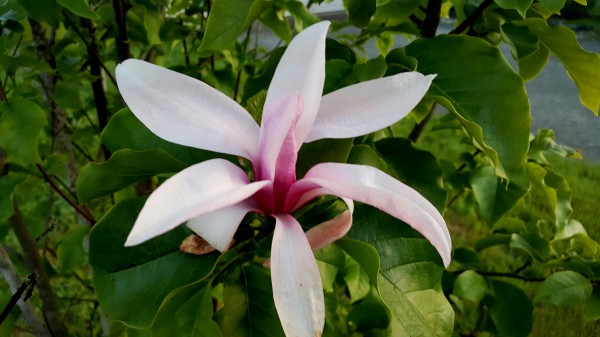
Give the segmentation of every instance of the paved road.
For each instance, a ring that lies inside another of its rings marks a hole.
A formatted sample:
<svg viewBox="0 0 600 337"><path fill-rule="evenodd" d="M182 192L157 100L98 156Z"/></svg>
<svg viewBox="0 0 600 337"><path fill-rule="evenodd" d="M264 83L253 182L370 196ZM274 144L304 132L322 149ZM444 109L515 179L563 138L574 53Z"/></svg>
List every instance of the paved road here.
<svg viewBox="0 0 600 337"><path fill-rule="evenodd" d="M580 103L576 86L570 79L561 63L552 55L550 60L539 76L526 84L527 91L529 95L532 115L532 132L536 134L538 129L547 128L555 130L557 142L581 149L585 159L600 163L600 119L594 115ZM600 41L595 39L591 32L582 31L576 34L580 43L586 50L600 53ZM279 41L273 37L267 29L263 27L260 31L261 44L269 49L277 45ZM366 45L366 51L369 57L375 57L379 54L372 41ZM439 33L446 33L451 30L453 22L447 21L440 24ZM409 42L399 35L395 40L396 47L401 47ZM503 45L502 50L510 61L512 60L508 46ZM359 32L350 28L344 33ZM518 69L513 61L513 68Z"/></svg>

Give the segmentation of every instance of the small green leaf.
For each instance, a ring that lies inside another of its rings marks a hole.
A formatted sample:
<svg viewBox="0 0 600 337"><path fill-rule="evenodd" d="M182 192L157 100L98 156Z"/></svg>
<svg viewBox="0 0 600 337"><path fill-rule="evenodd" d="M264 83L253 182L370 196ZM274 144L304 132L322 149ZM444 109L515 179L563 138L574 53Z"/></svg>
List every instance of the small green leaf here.
<svg viewBox="0 0 600 337"><path fill-rule="evenodd" d="M273 7L266 10L259 18L261 22L271 29L275 34L285 42L288 43L292 40L292 34L289 23L287 19L284 14L284 10L280 8Z"/></svg>
<svg viewBox="0 0 600 337"><path fill-rule="evenodd" d="M79 83L72 81L67 82L61 80L56 83L55 87L54 98L58 104L65 108L70 109L77 110L83 107L82 101L80 95L80 90L81 86Z"/></svg>
<svg viewBox="0 0 600 337"><path fill-rule="evenodd" d="M554 217L556 229L559 233L568 223L573 211L571 204L571 191L567 181L549 166L542 166L531 162L527 164L527 172L529 176L529 180L538 188L543 192L546 197L546 201L551 209L554 210Z"/></svg>
<svg viewBox="0 0 600 337"><path fill-rule="evenodd" d="M549 59L550 52L548 48L540 44L538 50L532 54L525 58L518 60L519 75L526 81L528 81L536 77L541 71L547 63Z"/></svg>
<svg viewBox="0 0 600 337"><path fill-rule="evenodd" d="M143 7L144 9L143 21L144 27L146 31L146 37L150 45L156 45L161 44L160 32L160 28L162 25L163 19L158 9L159 8L152 8Z"/></svg>
<svg viewBox="0 0 600 337"><path fill-rule="evenodd" d="M11 97L8 101L0 102L0 145L8 154L7 161L26 165L28 164L40 162L40 158L38 152L38 139L43 128L47 123L45 112L36 104L28 100L18 97Z"/></svg>
<svg viewBox="0 0 600 337"><path fill-rule="evenodd" d="M530 148L528 153L528 157L538 163L544 165L550 165L548 158L548 156L556 156L574 158L581 158L580 152L576 149L564 145L560 145L555 142L555 134L553 130L549 129L539 129L537 135L530 142Z"/></svg>
<svg viewBox="0 0 600 337"><path fill-rule="evenodd" d="M344 163L346 162L352 146L353 138L347 139L324 139L304 144L301 148L298 155L297 174L300 179L307 171L318 163L327 162L333 162Z"/></svg>
<svg viewBox="0 0 600 337"><path fill-rule="evenodd" d="M0 176L0 224L12 216L13 212L13 193L18 184L24 181L27 177L27 175L20 173L10 173L4 176Z"/></svg>
<svg viewBox="0 0 600 337"><path fill-rule="evenodd" d="M538 233L521 233L523 234L512 233L510 241L510 247L522 250L528 254L534 259L538 261L544 262L548 260L549 256L549 242L542 236Z"/></svg>
<svg viewBox="0 0 600 337"><path fill-rule="evenodd" d="M99 20L100 18L89 6L84 0L57 0L60 5L66 8L75 14L79 16L93 20Z"/></svg>
<svg viewBox="0 0 600 337"><path fill-rule="evenodd" d="M593 289L593 290L591 295L585 303L584 307L585 311L585 318L587 322L595 321L600 318L600 287L596 286Z"/></svg>
<svg viewBox="0 0 600 337"><path fill-rule="evenodd" d="M571 306L581 304L590 298L593 289L590 280L580 274L573 271L568 270L557 272L550 276L543 282L535 299L537 301L546 302L561 306Z"/></svg>
<svg viewBox="0 0 600 337"><path fill-rule="evenodd" d="M85 255L83 245L84 236L89 232L89 227L85 226L80 226L72 229L63 237L58 248L57 255L59 263L60 271L64 274L72 271L85 263Z"/></svg>
<svg viewBox="0 0 600 337"><path fill-rule="evenodd" d="M539 36L535 33L531 32L528 27L521 25L516 25L510 22L502 25L500 30L504 41L510 46L512 55L515 60L520 60L532 55L539 49Z"/></svg>
<svg viewBox="0 0 600 337"><path fill-rule="evenodd" d="M500 281L492 281L492 285L494 296L491 304L489 307L489 313L496 328L497 336L525 337L529 336L533 326L533 307L527 295L520 289L511 284Z"/></svg>
<svg viewBox="0 0 600 337"><path fill-rule="evenodd" d="M522 17L526 17L526 13L528 8L530 7L533 2L533 0L494 0L494 1L500 8L507 9L514 9L518 11L521 16Z"/></svg>
<svg viewBox="0 0 600 337"><path fill-rule="evenodd" d="M162 173L173 173L181 171L187 166L164 151L159 149L144 151L135 151L126 149L122 149L113 153L109 160L103 163L88 163L82 170L77 181L77 194L80 201L84 202L113 193L131 184L135 183Z"/></svg>
<svg viewBox="0 0 600 337"><path fill-rule="evenodd" d="M509 177L514 172L519 170L525 162L528 148L531 118L528 99L523 81L512 69L498 49L477 38L466 36L441 35L434 38L416 40L406 47L406 55L416 58L418 62L417 70L425 74L438 74L429 90L429 95L456 115L467 131L478 145L491 160L496 169L496 174L501 177Z"/></svg>
<svg viewBox="0 0 600 337"><path fill-rule="evenodd" d="M350 22L353 26L361 28L366 26L370 23L371 17L375 14L376 6L376 0L348 0L346 3L347 7L348 15Z"/></svg>
<svg viewBox="0 0 600 337"><path fill-rule="evenodd" d="M455 281L452 293L457 296L461 298L469 300L473 302L478 303L483 299L486 293L487 288L487 284L484 277L472 270L467 270L459 275Z"/></svg>
<svg viewBox="0 0 600 337"><path fill-rule="evenodd" d="M47 23L54 28L58 28L60 24L61 14L61 8L58 4L56 0L16 0L21 7L26 10L33 19Z"/></svg>
<svg viewBox="0 0 600 337"><path fill-rule="evenodd" d="M112 207L94 227L90 234L90 245L89 260L94 270L93 279L102 310L109 320L121 321L131 328L146 329L150 326L165 297L176 288L202 280L212 272L219 255L214 253L201 256L179 253L179 246L188 233L179 226L165 234L134 247L125 247L124 243L144 203L142 199L128 199Z"/></svg>
<svg viewBox="0 0 600 337"><path fill-rule="evenodd" d="M405 18L416 10L420 4L420 0L389 0L387 1L377 1L377 4L375 17L378 19Z"/></svg>
<svg viewBox="0 0 600 337"><path fill-rule="evenodd" d="M375 79L380 78L386 73L387 69L387 64L384 58L381 55L378 57L370 60L363 64L359 63L354 65L353 75L357 78L358 82L363 82Z"/></svg>
<svg viewBox="0 0 600 337"><path fill-rule="evenodd" d="M540 2L545 8L549 10L554 14L560 15L560 10L565 6L566 2L566 0L540 0Z"/></svg>
<svg viewBox="0 0 600 337"><path fill-rule="evenodd" d="M577 41L575 33L570 29L563 26L553 27L549 27L544 19L529 18L523 21L531 30L539 34L541 43L556 55L558 59L562 62L569 75L576 85L579 91L579 97L582 104L590 110L597 116L600 108L600 80L600 54L589 52L581 48Z"/></svg>
<svg viewBox="0 0 600 337"><path fill-rule="evenodd" d="M505 214L513 208L517 203L529 190L529 183L525 177L520 177L509 182L496 176L494 170L491 166L477 168L471 172L470 179L471 184L475 198L479 206L479 214L486 223L491 226L495 223Z"/></svg>

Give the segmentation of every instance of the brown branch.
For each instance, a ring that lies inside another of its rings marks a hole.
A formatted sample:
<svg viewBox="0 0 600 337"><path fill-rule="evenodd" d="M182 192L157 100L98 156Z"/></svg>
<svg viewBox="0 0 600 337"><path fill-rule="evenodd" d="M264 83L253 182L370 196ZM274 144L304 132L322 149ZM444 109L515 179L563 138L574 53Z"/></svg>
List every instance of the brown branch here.
<svg viewBox="0 0 600 337"><path fill-rule="evenodd" d="M424 131L427 124L431 119L432 117L437 104L435 103L434 103L426 116L420 123L416 124L414 128L411 131L408 137L413 143L416 143L423 131Z"/></svg>
<svg viewBox="0 0 600 337"><path fill-rule="evenodd" d="M35 165L42 174L44 178L51 186L54 190L58 192L65 201L70 204L73 208L93 225L97 222L82 206L78 204L68 196L65 192L60 189L56 183L52 178L45 170L41 165L37 164Z"/></svg>
<svg viewBox="0 0 600 337"><path fill-rule="evenodd" d="M495 2L492 0L485 0L464 20L455 28L448 34L460 34L466 29L472 26L477 18L482 14L485 9Z"/></svg>
<svg viewBox="0 0 600 337"><path fill-rule="evenodd" d="M117 54L119 63L122 62L131 57L129 46L129 43L126 26L126 6L123 0L113 0L113 11L117 28L118 28L118 33L115 41L117 49Z"/></svg>
<svg viewBox="0 0 600 337"><path fill-rule="evenodd" d="M420 30L422 37L426 38L430 38L435 37L437 29L439 25L440 21L440 17L442 2L441 0L429 0L425 12L426 15Z"/></svg>
<svg viewBox="0 0 600 337"><path fill-rule="evenodd" d="M38 287L37 286L42 304L42 311L47 324L50 331L53 336L69 336L68 330L60 312L55 295L53 291L44 265L41 260L36 244L30 233L29 228L25 222L17 204L13 199L13 215L10 219L9 222L23 250L24 257L24 261L29 270L37 275Z"/></svg>

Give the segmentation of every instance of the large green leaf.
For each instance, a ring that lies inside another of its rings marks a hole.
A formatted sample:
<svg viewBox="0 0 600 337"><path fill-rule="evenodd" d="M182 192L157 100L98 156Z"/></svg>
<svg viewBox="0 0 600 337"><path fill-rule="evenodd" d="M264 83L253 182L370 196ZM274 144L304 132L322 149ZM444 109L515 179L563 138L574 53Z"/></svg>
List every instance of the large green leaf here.
<svg viewBox="0 0 600 337"><path fill-rule="evenodd" d="M46 22L52 27L56 28L60 25L61 13L61 8L58 4L56 0L17 0L20 6L26 10L32 18L38 21Z"/></svg>
<svg viewBox="0 0 600 337"><path fill-rule="evenodd" d="M172 143L164 140L155 135L142 124L128 108L125 108L116 113L110 120L108 124L103 131L101 138L102 142L110 151L115 152L121 149L129 149L139 151L145 151L155 149L162 149L178 160L186 164L192 164L219 156L224 157L227 155L219 155L213 152L188 147Z"/></svg>
<svg viewBox="0 0 600 337"><path fill-rule="evenodd" d="M28 100L18 97L11 97L8 101L0 102L0 145L8 154L7 161L22 164L27 164L39 162L40 158L38 152L38 139L43 128L47 123L45 112L36 104Z"/></svg>
<svg viewBox="0 0 600 337"><path fill-rule="evenodd" d="M548 302L556 305L567 306L578 305L584 303L592 295L592 285L589 279L574 271L567 270L558 272L547 278L542 284L535 298L536 301Z"/></svg>
<svg viewBox="0 0 600 337"><path fill-rule="evenodd" d="M544 19L530 18L523 21L531 30L539 34L540 42L553 53L554 53L563 64L568 74L575 83L579 91L580 102L597 116L600 108L600 73L600 55L597 53L589 52L581 48L573 31L565 26L549 27Z"/></svg>
<svg viewBox="0 0 600 337"><path fill-rule="evenodd" d="M200 49L210 51L218 51L227 48L235 42L243 31L249 27L263 12L270 5L267 1L261 0L217 0L212 3L211 10L207 20L206 29Z"/></svg>
<svg viewBox="0 0 600 337"><path fill-rule="evenodd" d="M402 222L369 206L357 204L354 215L354 225L346 237L368 242L373 245L379 253L381 259L379 283L382 297L393 313L392 336L450 336L453 329L454 314L441 289L441 277L444 269L439 255L432 245L417 232Z"/></svg>
<svg viewBox="0 0 600 337"><path fill-rule="evenodd" d="M224 307L216 313L215 318L224 337L248 337L253 336L276 337L283 337L284 333L274 305L270 274L264 268L256 265L249 265L234 269L226 279L223 294Z"/></svg>
<svg viewBox="0 0 600 337"><path fill-rule="evenodd" d="M529 140L529 132L531 120L529 104L523 81L511 68L499 50L478 38L466 36L445 36L417 40L406 47L406 54L418 60L417 70L426 74L437 74L429 92L436 100L455 114L478 145L492 161L499 176L507 176L525 163Z"/></svg>
<svg viewBox="0 0 600 337"><path fill-rule="evenodd" d="M533 322L533 307L527 295L520 289L511 284L500 281L492 281L492 285L494 296L489 308L489 314L496 328L497 336L527 337L532 330Z"/></svg>
<svg viewBox="0 0 600 337"><path fill-rule="evenodd" d="M213 269L218 257L216 253L200 256L186 254L179 252L179 244L188 234L180 227L135 247L124 247L124 243L144 202L139 199L129 199L115 205L95 226L90 235L90 263L94 269L93 279L103 313L111 320L123 322L128 327L146 329L150 326L161 304L167 295L176 288L204 279Z"/></svg>
<svg viewBox="0 0 600 337"><path fill-rule="evenodd" d="M506 9L513 9L517 10L522 17L526 16L527 9L530 7L533 2L533 0L494 0L495 3L500 7Z"/></svg>
<svg viewBox="0 0 600 337"><path fill-rule="evenodd" d="M297 174L300 179L310 168L319 163L326 162L336 162L345 163L352 148L353 138L347 139L325 139L303 144L298 155L297 170Z"/></svg>
<svg viewBox="0 0 600 337"><path fill-rule="evenodd" d="M166 297L157 314L151 328L152 336L202 337L222 337L217 323L212 320L213 314L213 302L211 294L211 287L205 282L199 282L175 290Z"/></svg>
<svg viewBox="0 0 600 337"><path fill-rule="evenodd" d="M188 166L174 158L163 150L157 149L145 151L137 151L126 149L122 149L113 153L109 160L103 163L88 163L82 170L77 181L77 193L80 201L85 202L95 198L113 193L131 184L135 183L162 173L172 173L180 171Z"/></svg>

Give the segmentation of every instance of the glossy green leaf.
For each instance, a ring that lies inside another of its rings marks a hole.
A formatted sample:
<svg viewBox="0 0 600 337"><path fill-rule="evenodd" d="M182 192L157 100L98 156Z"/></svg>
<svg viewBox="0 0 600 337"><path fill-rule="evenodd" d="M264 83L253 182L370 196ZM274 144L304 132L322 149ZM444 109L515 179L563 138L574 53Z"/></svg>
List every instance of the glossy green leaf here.
<svg viewBox="0 0 600 337"><path fill-rule="evenodd" d="M206 25L206 29L200 49L204 51L215 51L222 50L231 46L238 38L243 31L249 27L270 4L263 0L217 0L212 4Z"/></svg>
<svg viewBox="0 0 600 337"><path fill-rule="evenodd" d="M363 82L375 79L380 78L386 73L387 69L387 64L383 56L379 56L364 63L358 63L354 65L354 69L353 74L356 78L358 82Z"/></svg>
<svg viewBox="0 0 600 337"><path fill-rule="evenodd" d="M172 143L164 140L155 135L149 130L126 108L121 110L111 117L110 121L103 131L101 138L103 144L112 152L122 149L129 149L137 151L144 151L156 149L161 149L178 160L189 165L218 157L226 157L226 155L218 154L208 151L188 147Z"/></svg>
<svg viewBox="0 0 600 337"><path fill-rule="evenodd" d="M376 248L381 258L379 285L382 297L392 312L394 317L392 324L392 336L450 336L453 328L454 313L442 292L440 283L442 274L444 269L441 265L441 258L431 244L418 233L400 221L386 214L366 205L357 205L354 214L354 225L346 237L368 242Z"/></svg>
<svg viewBox="0 0 600 337"><path fill-rule="evenodd" d="M529 336L533 325L533 307L530 300L522 290L511 284L500 281L492 281L492 285L494 296L489 309L489 314L495 326L498 336L525 337Z"/></svg>
<svg viewBox="0 0 600 337"><path fill-rule="evenodd" d="M377 151L370 146L365 144L358 144L353 146L348 157L347 163L366 165L371 166L386 172L388 171L388 166L386 162L382 159Z"/></svg>
<svg viewBox="0 0 600 337"><path fill-rule="evenodd" d="M223 293L223 307L216 313L215 318L221 330L223 336L232 337L248 337L253 336L276 337L284 337L283 329L279 320L274 304L270 276L263 266L249 265L234 269L225 280L225 287Z"/></svg>
<svg viewBox="0 0 600 337"><path fill-rule="evenodd" d="M277 36L285 42L288 43L292 40L292 34L289 23L287 19L284 14L284 10L280 8L273 6L265 11L259 18L261 22L271 29Z"/></svg>
<svg viewBox="0 0 600 337"><path fill-rule="evenodd" d="M202 337L222 337L217 323L212 320L213 314L213 302L211 294L211 287L203 281L179 288L170 293L165 299L158 312L151 328L152 336Z"/></svg>
<svg viewBox="0 0 600 337"><path fill-rule="evenodd" d="M58 247L57 254L60 271L64 274L74 270L85 263L84 240L85 235L88 233L90 228L82 225L71 229L62 239Z"/></svg>
<svg viewBox="0 0 600 337"><path fill-rule="evenodd" d="M38 105L33 102L17 96L18 97L11 97L8 101L0 102L0 145L8 154L7 161L26 165L28 164L40 162L40 158L38 152L38 139L43 128L47 123L46 114Z"/></svg>
<svg viewBox="0 0 600 337"><path fill-rule="evenodd" d="M483 299L486 293L487 288L487 284L485 278L476 272L471 270L467 270L459 275L455 281L452 293L457 296L461 298L469 300L473 302L478 303Z"/></svg>
<svg viewBox="0 0 600 337"><path fill-rule="evenodd" d="M159 149L144 151L135 151L126 149L122 149L113 153L109 160L103 163L88 163L82 170L77 181L77 193L80 201L84 202L113 193L127 186L162 173L175 173L180 171L187 167L185 164L179 161L164 151Z"/></svg>
<svg viewBox="0 0 600 337"><path fill-rule="evenodd" d="M98 20L101 18L93 11L92 11L88 4L83 0L57 0L60 5L66 8L75 14L82 17L94 20Z"/></svg>
<svg viewBox="0 0 600 337"><path fill-rule="evenodd" d="M590 298L592 291L592 285L589 279L580 274L573 271L568 270L566 271L559 271L548 277L542 284L535 298L536 301L547 302L557 305L564 306L571 306L581 304Z"/></svg>
<svg viewBox="0 0 600 337"><path fill-rule="evenodd" d="M348 17L351 24L355 26L360 28L364 27L369 24L371 18L374 14L376 9L376 0L348 0L346 4L347 5Z"/></svg>
<svg viewBox="0 0 600 337"><path fill-rule="evenodd" d="M539 36L535 33L530 31L527 26L513 24L509 22L502 25L501 28L502 39L510 46L512 55L515 60L520 60L530 56L538 50L539 46Z"/></svg>
<svg viewBox="0 0 600 337"><path fill-rule="evenodd" d="M570 29L564 26L552 27L548 26L544 19L530 18L524 21L531 30L539 34L541 43L556 55L559 60L563 63L567 72L578 88L580 100L584 106L591 110L597 117L600 107L600 80L600 54L590 52L583 50L577 41L575 33Z"/></svg>
<svg viewBox="0 0 600 337"><path fill-rule="evenodd" d="M319 17L312 13L308 10L303 2L296 0L286 0L284 4L289 13L292 15L294 27L298 32L303 30L311 25L321 21Z"/></svg>
<svg viewBox="0 0 600 337"><path fill-rule="evenodd" d="M124 243L144 202L140 199L129 199L116 204L94 227L90 234L90 250L89 255L90 263L94 269L93 279L103 312L109 320L121 321L130 328L147 329L151 324L161 304L167 295L177 288L203 279L212 272L218 257L217 253L199 256L179 252L179 245L188 234L181 226L164 234L135 247L124 247Z"/></svg>
<svg viewBox="0 0 600 337"><path fill-rule="evenodd" d="M457 116L466 130L491 160L499 176L509 176L512 172L517 170L525 163L529 140L529 129L531 121L529 105L523 81L511 68L498 49L479 39L467 36L454 36L444 35L429 39L416 40L406 47L406 54L419 60L417 70L425 74L438 74L429 91L430 95Z"/></svg>
<svg viewBox="0 0 600 337"><path fill-rule="evenodd" d="M533 2L533 0L494 0L494 1L500 8L507 9L514 9L518 11L522 18L526 16L527 9L530 7Z"/></svg>
<svg viewBox="0 0 600 337"><path fill-rule="evenodd" d="M524 80L528 81L536 77L541 71L548 62L550 53L549 49L542 44L540 44L538 50L532 54L525 58L519 60L518 63L519 73Z"/></svg>
<svg viewBox="0 0 600 337"><path fill-rule="evenodd" d="M442 186L442 168L435 157L429 152L415 148L408 139L400 138L386 138L375 143L375 148L382 158L387 164L387 172L417 191L430 201L438 210L442 211L445 207L447 192Z"/></svg>
<svg viewBox="0 0 600 337"><path fill-rule="evenodd" d="M541 5L543 5L543 6L554 14L556 14L560 15L560 10L565 6L566 2L566 0L540 0Z"/></svg>
<svg viewBox="0 0 600 337"><path fill-rule="evenodd" d="M417 9L420 4L420 0L390 0L386 1L378 1L375 17L380 19L399 18L403 18L407 17Z"/></svg>
<svg viewBox="0 0 600 337"><path fill-rule="evenodd" d="M324 94L326 94L347 86L352 83L353 72L353 68L352 64L345 60L338 59L334 59L326 62L325 66L326 70L326 76L324 86Z"/></svg>
<svg viewBox="0 0 600 337"><path fill-rule="evenodd" d="M505 214L513 208L517 203L529 190L529 183L525 177L519 177L508 182L496 176L493 167L487 166L473 170L470 175L470 180L474 195L479 207L479 214L486 223L491 226L495 223Z"/></svg>

